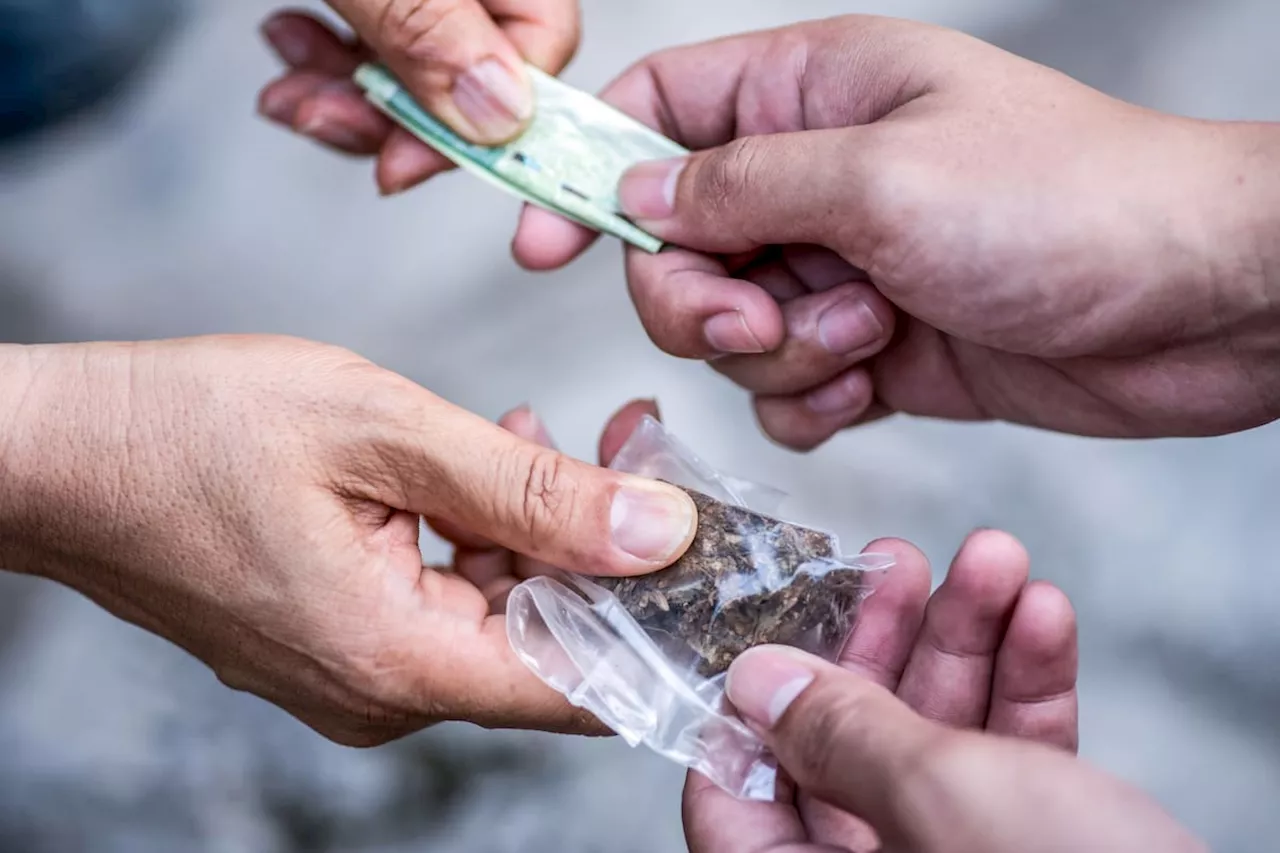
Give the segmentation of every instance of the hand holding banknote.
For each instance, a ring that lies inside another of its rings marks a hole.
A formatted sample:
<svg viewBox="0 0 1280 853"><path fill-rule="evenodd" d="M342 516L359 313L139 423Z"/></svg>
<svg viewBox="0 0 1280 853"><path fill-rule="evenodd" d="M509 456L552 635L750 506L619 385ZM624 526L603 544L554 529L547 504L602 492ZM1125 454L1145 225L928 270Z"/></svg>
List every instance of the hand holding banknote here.
<svg viewBox="0 0 1280 853"><path fill-rule="evenodd" d="M1280 125L1193 121L1140 109L957 32L901 21L853 15L664 51L642 61L608 87L603 98L700 153L635 169L621 182L621 205L646 231L686 249L627 254L629 286L652 339L675 356L711 359L715 368L755 394L756 414L771 437L796 448L814 447L839 430L894 411L954 419L1000 419L1084 434L1125 436L1213 434L1247 428L1280 417L1280 208ZM528 208L514 246L521 263L544 270L565 263L592 239L588 231Z"/></svg>
<svg viewBox="0 0 1280 853"><path fill-rule="evenodd" d="M62 581L121 617L176 643L207 663L225 683L271 700L330 738L349 744L378 744L439 720L565 731L597 731L598 725L542 684L517 658L507 642L502 606L509 587L547 563L593 574L635 574L654 570L678 558L694 535L695 509L687 494L672 487L578 462L556 453L533 415L517 410L498 427L442 401L412 382L340 349L289 339L249 336L136 343L0 349L0 567ZM418 544L420 515L458 545L457 559L445 570L423 566Z"/></svg>
<svg viewBox="0 0 1280 853"><path fill-rule="evenodd" d="M348 39L311 14L291 11L277 13L264 22L264 35L288 67L284 75L263 89L258 107L264 115L328 146L350 154L378 156L377 182L384 193L398 192L450 167L449 161L393 125L366 102L350 78L358 63L374 58L384 63L423 105L465 139L482 144L505 142L523 129L533 112L533 98L525 61L553 74L564 69L578 43L578 0L329 0L329 5L350 25L356 36Z"/></svg>

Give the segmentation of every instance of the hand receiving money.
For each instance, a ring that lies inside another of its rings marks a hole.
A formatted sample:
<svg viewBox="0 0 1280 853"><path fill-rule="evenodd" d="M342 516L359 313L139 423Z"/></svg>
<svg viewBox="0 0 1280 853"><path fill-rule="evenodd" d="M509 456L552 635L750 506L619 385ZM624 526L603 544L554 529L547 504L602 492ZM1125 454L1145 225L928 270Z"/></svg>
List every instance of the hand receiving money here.
<svg viewBox="0 0 1280 853"><path fill-rule="evenodd" d="M572 56L578 44L578 8L575 0L328 0L357 35L347 39L319 19L301 12L279 12L264 22L264 35L289 69L262 90L258 109L269 118L341 152L378 157L377 182L383 193L399 192L451 167L451 162L391 123L366 102L350 77L361 62L377 57L402 81L417 100L467 141L492 145L511 139L524 128L533 113L532 84L523 66L526 61L551 74L560 72Z"/></svg>

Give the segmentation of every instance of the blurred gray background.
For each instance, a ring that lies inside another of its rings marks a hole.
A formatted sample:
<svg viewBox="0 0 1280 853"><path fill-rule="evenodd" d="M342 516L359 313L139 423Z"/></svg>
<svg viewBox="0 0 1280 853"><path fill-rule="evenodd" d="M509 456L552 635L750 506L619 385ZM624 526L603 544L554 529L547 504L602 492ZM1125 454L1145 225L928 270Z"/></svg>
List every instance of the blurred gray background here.
<svg viewBox="0 0 1280 853"><path fill-rule="evenodd" d="M253 117L256 89L277 70L255 33L272 0L223 0L195 5L177 37L115 108L85 117L0 161L0 339L30 341L171 336L213 332L286 332L346 345L489 417L529 400L573 453L589 456L603 418L629 396L657 394L674 429L718 466L790 489L795 516L835 528L851 543L886 534L917 540L941 568L965 533L979 524L1010 528L1030 546L1036 574L1064 586L1081 614L1083 754L1151 792L1222 852L1273 849L1280 832L1280 526L1275 525L1280 428L1215 440L1135 444L1071 439L997 425L961 426L895 420L844 436L806 457L775 449L756 432L745 397L700 365L667 358L651 348L627 304L616 245L607 242L565 273L539 277L519 272L506 253L516 205L469 177L453 175L396 200L377 199L367 164L342 161ZM336 748L257 699L227 691L197 662L55 587L0 576L0 850L29 853L511 851L680 851L679 769L623 744L445 726L374 752ZM585 0L585 45L566 78L594 90L638 55L664 46L836 12L878 12L951 24L1149 106L1207 117L1279 118L1276 0L646 0Z"/></svg>

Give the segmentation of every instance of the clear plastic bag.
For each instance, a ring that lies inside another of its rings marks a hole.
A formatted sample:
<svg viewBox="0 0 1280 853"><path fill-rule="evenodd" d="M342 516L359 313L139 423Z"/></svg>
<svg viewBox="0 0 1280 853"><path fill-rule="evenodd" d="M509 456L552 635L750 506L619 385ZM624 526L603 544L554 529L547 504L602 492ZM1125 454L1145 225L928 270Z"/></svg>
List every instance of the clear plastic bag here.
<svg viewBox="0 0 1280 853"><path fill-rule="evenodd" d="M752 645L782 642L834 661L846 641L859 605L870 590L864 573L889 568L893 558L875 553L843 558L835 536L771 517L786 496L780 491L718 473L670 435L659 421L646 417L618 454L611 468L669 482L690 492L699 508L699 531L688 553L671 567L640 578L590 578L565 574L532 578L513 589L507 604L508 637L514 650L543 681L595 716L633 746L643 743L655 752L699 772L738 798L775 800L776 768L760 737L733 714L724 694L724 674L733 658Z"/></svg>

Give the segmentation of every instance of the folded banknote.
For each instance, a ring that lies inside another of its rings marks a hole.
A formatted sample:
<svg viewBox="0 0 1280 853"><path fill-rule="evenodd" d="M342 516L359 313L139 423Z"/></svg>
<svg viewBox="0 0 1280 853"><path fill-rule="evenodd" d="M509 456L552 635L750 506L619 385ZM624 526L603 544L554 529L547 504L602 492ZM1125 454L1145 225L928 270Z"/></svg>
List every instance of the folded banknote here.
<svg viewBox="0 0 1280 853"><path fill-rule="evenodd" d="M535 96L535 113L530 125L518 138L501 146L480 146L463 139L421 107L384 67L367 63L356 70L355 79L369 101L405 129L461 167L497 185L513 195L603 233L611 234L648 252L658 252L663 242L622 216L616 193L618 181L626 170L640 161L677 157L688 152L684 147L597 99L529 65Z"/></svg>

